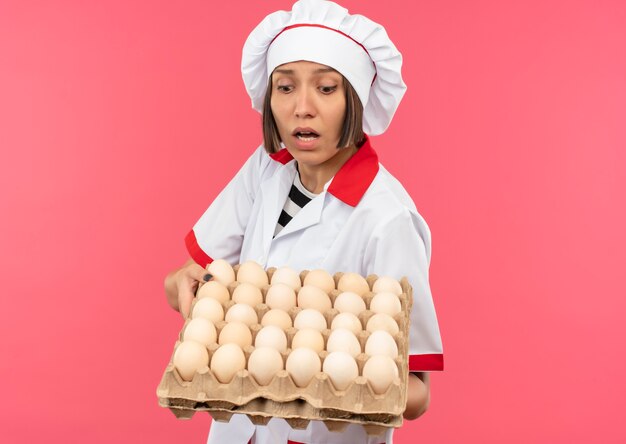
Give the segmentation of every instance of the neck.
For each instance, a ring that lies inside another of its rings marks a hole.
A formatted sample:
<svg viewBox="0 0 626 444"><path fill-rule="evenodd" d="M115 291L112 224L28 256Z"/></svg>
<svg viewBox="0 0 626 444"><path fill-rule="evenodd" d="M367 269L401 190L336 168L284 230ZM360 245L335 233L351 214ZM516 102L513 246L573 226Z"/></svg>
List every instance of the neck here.
<svg viewBox="0 0 626 444"><path fill-rule="evenodd" d="M323 191L324 186L357 151L357 147L354 146L340 149L338 153L322 164L314 165L309 165L298 162L298 167L300 175L300 179L304 187L312 193L318 194Z"/></svg>

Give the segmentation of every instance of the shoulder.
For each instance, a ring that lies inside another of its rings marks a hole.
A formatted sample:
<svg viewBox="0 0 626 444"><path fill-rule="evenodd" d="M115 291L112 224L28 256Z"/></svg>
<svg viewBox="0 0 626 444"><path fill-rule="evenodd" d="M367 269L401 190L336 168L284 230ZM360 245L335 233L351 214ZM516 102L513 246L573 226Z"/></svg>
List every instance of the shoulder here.
<svg viewBox="0 0 626 444"><path fill-rule="evenodd" d="M269 177L277 170L282 168L289 163L293 159L286 149L284 149L276 153L270 154L266 151L264 145L262 144L257 147L248 159L245 166L254 170L261 177Z"/></svg>
<svg viewBox="0 0 626 444"><path fill-rule="evenodd" d="M355 209L359 213L358 217L362 220L367 220L373 240L377 238L402 237L410 233L418 234L421 239L430 251L431 234L428 224L417 208L413 200L402 184L381 165L379 171L361 200Z"/></svg>

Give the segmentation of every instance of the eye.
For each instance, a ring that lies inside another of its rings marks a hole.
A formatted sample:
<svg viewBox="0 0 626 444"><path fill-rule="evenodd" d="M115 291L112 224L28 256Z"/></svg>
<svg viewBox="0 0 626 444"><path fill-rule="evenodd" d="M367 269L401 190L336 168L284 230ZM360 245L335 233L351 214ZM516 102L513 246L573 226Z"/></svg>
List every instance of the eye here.
<svg viewBox="0 0 626 444"><path fill-rule="evenodd" d="M289 85L277 85L276 89L284 93L290 93L293 88L293 86Z"/></svg>
<svg viewBox="0 0 626 444"><path fill-rule="evenodd" d="M337 86L320 86L319 89L323 94L330 94L336 90L337 88Z"/></svg>

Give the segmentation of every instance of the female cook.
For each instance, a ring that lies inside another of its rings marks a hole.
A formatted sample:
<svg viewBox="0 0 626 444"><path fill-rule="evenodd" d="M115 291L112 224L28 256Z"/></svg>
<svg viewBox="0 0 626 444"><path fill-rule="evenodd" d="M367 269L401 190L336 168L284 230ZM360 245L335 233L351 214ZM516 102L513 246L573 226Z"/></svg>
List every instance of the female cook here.
<svg viewBox="0 0 626 444"><path fill-rule="evenodd" d="M386 130L406 89L401 76L401 56L381 26L360 15L350 15L347 10L332 2L320 0L300 0L293 5L292 12L279 11L269 15L252 31L243 48L242 67L243 78L254 108L263 114L264 143L255 150L237 174L209 207L187 236L186 244L192 259L166 277L165 286L169 304L185 316L189 311L195 288L206 276L205 266L217 258L227 259L232 265L252 259L266 268L288 266L296 270L315 269L391 276L397 279L406 276L413 288L413 305L411 313L408 400L404 418L414 419L426 410L429 398L428 372L443 369L442 345L428 281L430 254L430 232L410 197L398 181L381 166L368 136L381 134ZM323 423L313 420L305 431L292 429L283 419L273 418L267 426L254 426L245 415L234 415L229 423L212 422L208 443L391 443L392 428L383 436L369 437L362 426L353 423L342 433L329 432Z"/></svg>

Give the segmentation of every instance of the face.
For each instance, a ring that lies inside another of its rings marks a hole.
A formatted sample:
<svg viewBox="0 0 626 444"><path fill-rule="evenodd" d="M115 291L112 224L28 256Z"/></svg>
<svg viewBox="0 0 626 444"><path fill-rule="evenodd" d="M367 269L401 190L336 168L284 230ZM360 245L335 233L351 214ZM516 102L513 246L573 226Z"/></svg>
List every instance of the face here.
<svg viewBox="0 0 626 444"><path fill-rule="evenodd" d="M281 65L274 70L272 77L271 109L281 138L287 149L300 165L319 166L331 161L335 155L341 151L337 148L343 126L346 104L342 75L328 66L306 61L299 61Z"/></svg>

